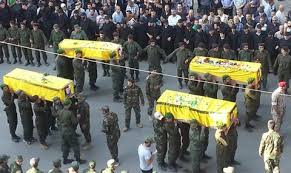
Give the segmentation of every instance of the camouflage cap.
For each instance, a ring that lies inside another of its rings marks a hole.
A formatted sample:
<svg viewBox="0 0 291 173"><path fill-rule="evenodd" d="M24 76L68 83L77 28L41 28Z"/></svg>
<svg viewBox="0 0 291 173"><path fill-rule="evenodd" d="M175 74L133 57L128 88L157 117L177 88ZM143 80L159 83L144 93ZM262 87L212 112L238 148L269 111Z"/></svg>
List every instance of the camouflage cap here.
<svg viewBox="0 0 291 173"><path fill-rule="evenodd" d="M58 49L57 52L59 54L63 54L65 52L64 49Z"/></svg>
<svg viewBox="0 0 291 173"><path fill-rule="evenodd" d="M23 159L22 155L18 155L16 158L17 161L22 162L23 160Z"/></svg>
<svg viewBox="0 0 291 173"><path fill-rule="evenodd" d="M3 91L4 87L8 87L9 86L5 84L1 84L0 87Z"/></svg>
<svg viewBox="0 0 291 173"><path fill-rule="evenodd" d="M223 82L224 81L228 79L230 79L232 78L228 75L223 75L222 78Z"/></svg>
<svg viewBox="0 0 291 173"><path fill-rule="evenodd" d="M79 49L75 50L75 52L76 54L81 53L82 55L82 51Z"/></svg>
<svg viewBox="0 0 291 173"><path fill-rule="evenodd" d="M60 100L60 98L56 96L53 98L53 102Z"/></svg>
<svg viewBox="0 0 291 173"><path fill-rule="evenodd" d="M190 125L193 124L198 124L198 121L195 119L193 119L189 121Z"/></svg>

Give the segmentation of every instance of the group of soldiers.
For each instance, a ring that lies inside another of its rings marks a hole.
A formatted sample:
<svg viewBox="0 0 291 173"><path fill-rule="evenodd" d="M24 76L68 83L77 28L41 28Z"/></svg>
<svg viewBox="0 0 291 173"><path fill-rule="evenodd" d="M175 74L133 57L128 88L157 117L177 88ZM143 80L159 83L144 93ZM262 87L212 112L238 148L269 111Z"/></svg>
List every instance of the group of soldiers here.
<svg viewBox="0 0 291 173"><path fill-rule="evenodd" d="M0 172L3 173L20 173L24 172L22 167L24 160L22 155L18 155L13 162L12 162L9 167L9 162L10 156L3 154L4 155L0 155ZM72 162L69 168L65 171L62 170L62 163L60 159L59 159L52 161L52 169L49 170L48 173L61 173L65 172L72 173L76 173L81 172L80 170L79 163L76 161ZM39 164L40 158L31 158L29 162L30 168L25 172L28 173L42 173L43 171L39 168ZM99 171L102 173L110 173L114 172L117 166L115 160L111 159L107 161L107 166ZM82 170L83 173L95 173L99 172L96 167L96 163L94 160L90 160L92 161L89 161L88 166L86 169ZM124 170L120 172L123 173L128 173L128 171Z"/></svg>

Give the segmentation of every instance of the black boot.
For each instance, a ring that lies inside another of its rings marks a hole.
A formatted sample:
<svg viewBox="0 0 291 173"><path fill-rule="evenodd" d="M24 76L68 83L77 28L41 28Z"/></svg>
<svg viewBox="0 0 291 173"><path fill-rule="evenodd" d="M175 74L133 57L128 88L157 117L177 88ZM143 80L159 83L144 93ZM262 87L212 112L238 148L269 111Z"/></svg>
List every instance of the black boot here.
<svg viewBox="0 0 291 173"><path fill-rule="evenodd" d="M140 80L138 74L136 74L136 80L134 81L139 82Z"/></svg>
<svg viewBox="0 0 291 173"><path fill-rule="evenodd" d="M0 59L0 64L4 63L3 58Z"/></svg>
<svg viewBox="0 0 291 173"><path fill-rule="evenodd" d="M75 160L64 158L63 160L63 164L69 164L73 162Z"/></svg>
<svg viewBox="0 0 291 173"><path fill-rule="evenodd" d="M30 66L35 66L34 62L32 60L30 64L32 65Z"/></svg>
<svg viewBox="0 0 291 173"><path fill-rule="evenodd" d="M107 76L107 71L105 69L103 72L103 77Z"/></svg>
<svg viewBox="0 0 291 173"><path fill-rule="evenodd" d="M31 65L30 64L30 62L28 60L25 64L25 66Z"/></svg>
<svg viewBox="0 0 291 173"><path fill-rule="evenodd" d="M13 64L16 64L17 63L17 59L15 58L13 62Z"/></svg>
<svg viewBox="0 0 291 173"><path fill-rule="evenodd" d="M7 64L11 64L11 60L10 62L9 58L7 58Z"/></svg>

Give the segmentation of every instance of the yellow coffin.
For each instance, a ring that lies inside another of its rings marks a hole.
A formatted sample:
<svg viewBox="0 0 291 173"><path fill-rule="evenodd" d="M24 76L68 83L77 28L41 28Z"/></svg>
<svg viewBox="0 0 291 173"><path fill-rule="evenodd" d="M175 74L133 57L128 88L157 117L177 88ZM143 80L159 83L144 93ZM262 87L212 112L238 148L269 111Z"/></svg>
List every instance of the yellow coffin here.
<svg viewBox="0 0 291 173"><path fill-rule="evenodd" d="M32 96L37 95L40 97L44 98L45 100L52 101L54 97L58 96L62 100L64 100L67 95L75 93L74 92L74 85L72 80L70 80L54 76L49 75L45 76L44 74L17 68L5 75L3 78L4 83L9 86L9 87L15 91L20 90L24 91L27 95Z"/></svg>
<svg viewBox="0 0 291 173"><path fill-rule="evenodd" d="M209 97L198 96L186 93L169 90L165 90L160 97L157 102L156 111L162 113L163 115L167 113L172 113L177 120L186 121L186 122L193 119L197 120L202 125L207 127L211 127L215 128L218 122L226 124L229 127L231 123L231 119L237 116L237 107L235 102L231 102L217 99L207 98Z"/></svg>
<svg viewBox="0 0 291 173"><path fill-rule="evenodd" d="M76 54L75 51L78 49L82 51L83 55L83 57L91 59L102 60L109 60L110 58L111 53L113 52L117 55L116 56L115 58L119 59L121 51L121 45L109 42L93 41L82 40L68 39L64 39L63 41L59 43L59 48L63 49L65 51L65 55L71 58L74 58Z"/></svg>
<svg viewBox="0 0 291 173"><path fill-rule="evenodd" d="M238 61L221 59L208 57L201 57L197 56L192 59L192 60L189 66L189 72L195 72L201 75L202 79L205 73L209 73L215 76L217 81L221 81L222 76L227 75L228 75L239 84L247 84L248 79L251 78L255 78L258 83L261 79L261 64L259 63L248 62L242 61Z"/></svg>

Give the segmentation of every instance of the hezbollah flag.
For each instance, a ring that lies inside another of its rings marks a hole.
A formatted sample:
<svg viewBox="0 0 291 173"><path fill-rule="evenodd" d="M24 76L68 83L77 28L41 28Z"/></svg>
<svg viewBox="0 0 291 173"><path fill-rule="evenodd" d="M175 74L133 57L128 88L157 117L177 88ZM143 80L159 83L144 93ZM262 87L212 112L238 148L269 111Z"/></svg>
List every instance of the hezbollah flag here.
<svg viewBox="0 0 291 173"><path fill-rule="evenodd" d="M14 5L16 2L16 0L7 0L7 5L10 6Z"/></svg>

